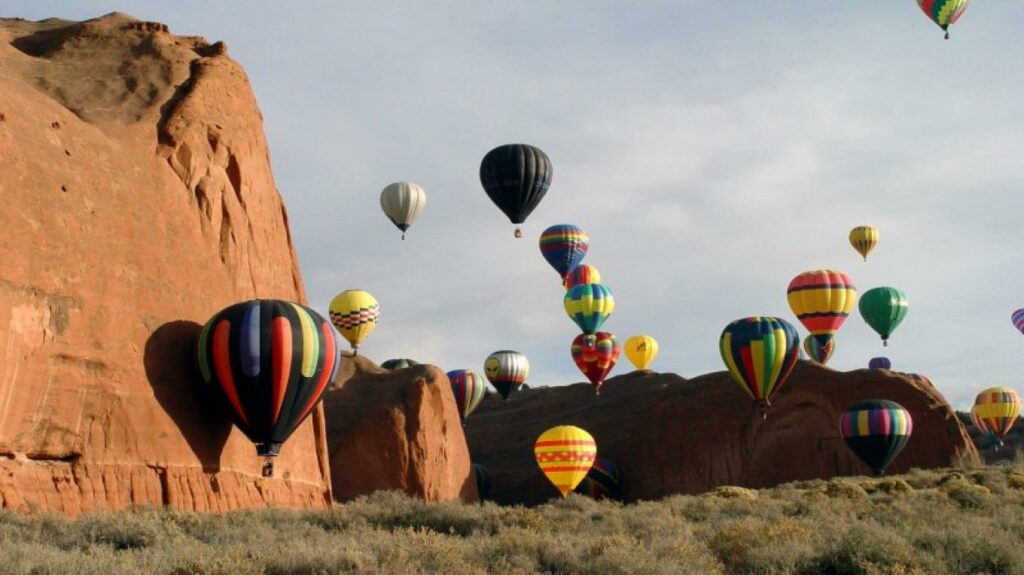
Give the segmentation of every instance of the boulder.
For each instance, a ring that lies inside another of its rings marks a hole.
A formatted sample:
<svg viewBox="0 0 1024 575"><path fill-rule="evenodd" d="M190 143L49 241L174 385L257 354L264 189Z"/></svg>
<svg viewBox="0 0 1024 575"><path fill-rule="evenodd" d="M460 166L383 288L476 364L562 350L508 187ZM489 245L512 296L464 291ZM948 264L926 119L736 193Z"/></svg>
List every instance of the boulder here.
<svg viewBox="0 0 1024 575"><path fill-rule="evenodd" d="M167 505L178 509L218 511L272 505L324 508L331 502L322 413L318 411L295 432L276 463L276 477L264 479L252 443L211 406L193 370L193 346L201 324L226 305L253 298L279 298L302 302L305 297L284 206L273 181L261 115L242 67L227 56L224 44L170 34L166 26L115 13L86 22L0 20L0 230L0 507L70 513L122 509L135 504Z"/></svg>
<svg viewBox="0 0 1024 575"><path fill-rule="evenodd" d="M655 499L673 494L697 494L728 485L752 488L767 487L789 481L871 473L846 446L837 427L841 412L856 401L878 398L895 400L911 412L914 423L913 437L889 469L896 474L912 467L945 467L978 462L978 454L950 405L926 380L880 370L840 372L801 360L784 386L776 394L765 420L727 372L716 372L688 380L673 374L636 372L608 379L597 397L589 383L514 393L508 402L488 396L465 428L473 461L489 468L492 498L501 503L539 503L557 495L534 462L533 443L543 431L558 424L576 425L592 433L597 443L599 456L609 458L619 466L623 499L630 501Z"/></svg>
<svg viewBox="0 0 1024 575"><path fill-rule="evenodd" d="M444 372L433 366L423 364L388 373L362 356L344 358L334 388L325 394L324 402L333 494L338 501L345 501L380 490L399 490L427 501L461 500L469 502L477 500L477 488L461 423L451 386Z"/></svg>

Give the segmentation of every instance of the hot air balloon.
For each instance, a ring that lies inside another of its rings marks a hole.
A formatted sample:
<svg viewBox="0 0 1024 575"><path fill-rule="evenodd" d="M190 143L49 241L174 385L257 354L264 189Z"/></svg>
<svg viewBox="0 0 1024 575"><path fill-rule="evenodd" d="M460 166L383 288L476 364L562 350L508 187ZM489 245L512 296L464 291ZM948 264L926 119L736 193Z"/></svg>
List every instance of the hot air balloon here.
<svg viewBox="0 0 1024 575"><path fill-rule="evenodd" d="M583 284L571 288L566 294L563 301L565 310L569 316L580 328L584 334L594 334L603 324L614 309L614 299L610 289L602 284Z"/></svg>
<svg viewBox="0 0 1024 575"><path fill-rule="evenodd" d="M592 436L583 429L573 426L562 425L551 428L541 434L535 443L535 458L542 471L564 497L584 479L592 466L597 454L596 444Z"/></svg>
<svg viewBox="0 0 1024 575"><path fill-rule="evenodd" d="M605 378L617 362L621 352L621 348L614 335L607 332L598 332L592 335L580 334L574 339L571 345L571 354L574 361L582 373L588 378L595 388L595 394L599 394L601 386Z"/></svg>
<svg viewBox="0 0 1024 575"><path fill-rule="evenodd" d="M918 4L924 13L945 32L945 39L949 39L949 33L948 28L956 22L966 9L970 0L917 0Z"/></svg>
<svg viewBox="0 0 1024 575"><path fill-rule="evenodd" d="M272 458L278 454L284 442L312 411L335 375L338 359L336 335L328 322L313 310L300 304L277 300L252 300L227 307L212 317L201 330L196 349L198 367L204 382L213 386L232 422L256 445L257 455L265 457L263 476L273 475Z"/></svg>
<svg viewBox="0 0 1024 575"><path fill-rule="evenodd" d="M420 364L417 362L407 358L396 358L387 360L380 364L380 367L387 370L392 371L409 368Z"/></svg>
<svg viewBox="0 0 1024 575"><path fill-rule="evenodd" d="M512 392L518 390L525 382L529 374L530 365L525 355L517 351L507 350L500 350L489 355L484 364L484 371L487 378L506 401Z"/></svg>
<svg viewBox="0 0 1024 575"><path fill-rule="evenodd" d="M567 291L576 285L587 284L597 284L601 282L601 277L598 269L593 266L586 264L580 264L571 270L565 277L564 285Z"/></svg>
<svg viewBox="0 0 1024 575"><path fill-rule="evenodd" d="M1000 446L1008 433L1013 426L1021 412L1021 398L1013 389L1006 387L992 387L984 390L977 395L975 403L971 411L976 426L987 434L997 439Z"/></svg>
<svg viewBox="0 0 1024 575"><path fill-rule="evenodd" d="M809 358L815 362L822 365L826 365L835 349L835 341L833 337L829 337L826 343L822 344L819 339L814 336L807 336L804 340L803 347Z"/></svg>
<svg viewBox="0 0 1024 575"><path fill-rule="evenodd" d="M460 417L463 423L479 405L486 393L486 385L482 377L470 370L460 369L447 372L447 376L451 384Z"/></svg>
<svg viewBox="0 0 1024 575"><path fill-rule="evenodd" d="M857 226L851 230L849 237L849 241L856 251L862 255L865 262L869 253L873 250L877 243L879 238L879 234L877 229L871 226Z"/></svg>
<svg viewBox="0 0 1024 575"><path fill-rule="evenodd" d="M855 404L845 410L840 419L840 428L842 436L850 449L877 475L881 475L906 444L912 433L912 419L909 412L897 403L886 400L870 400Z"/></svg>
<svg viewBox="0 0 1024 575"><path fill-rule="evenodd" d="M545 195L550 185L553 173L551 162L547 155L538 148L524 144L511 144L497 147L486 154L480 166L480 176L481 182L488 196L508 217L512 223L516 224L515 237L521 237L522 233L518 226L523 223Z"/></svg>
<svg viewBox="0 0 1024 575"><path fill-rule="evenodd" d="M859 304L860 313L864 319L882 338L883 345L887 345L888 338L905 317L908 310L908 303L905 294L896 288L888 287L877 287L869 290L861 296Z"/></svg>
<svg viewBox="0 0 1024 575"><path fill-rule="evenodd" d="M799 335L793 326L781 318L754 316L733 321L724 329L720 339L720 350L723 360L737 383L755 401L762 415L766 417L766 410L775 391L783 385L795 365L799 352Z"/></svg>
<svg viewBox="0 0 1024 575"><path fill-rule="evenodd" d="M371 294L362 290L345 290L334 297L329 306L329 315L332 322L342 335L351 345L354 353L358 352L359 345L374 329L379 318L380 314L378 302Z"/></svg>
<svg viewBox="0 0 1024 575"><path fill-rule="evenodd" d="M868 369L880 369L891 370L892 365L890 360L885 357L874 357L869 360Z"/></svg>
<svg viewBox="0 0 1024 575"><path fill-rule="evenodd" d="M489 472L483 465L473 463L472 467L476 481L479 499L481 503L489 497L491 488L491 484Z"/></svg>
<svg viewBox="0 0 1024 575"><path fill-rule="evenodd" d="M652 337L648 335L636 335L628 339L625 343L624 348L627 357L637 370L645 370L653 361L657 355L659 350L658 342Z"/></svg>
<svg viewBox="0 0 1024 575"><path fill-rule="evenodd" d="M824 346L838 331L845 321L853 307L857 293L852 281L846 274L835 270L822 269L801 273L791 281L787 290L787 298L792 311L813 336Z"/></svg>
<svg viewBox="0 0 1024 575"><path fill-rule="evenodd" d="M1016 309L1011 316L1012 323L1016 329L1022 333L1024 333L1024 309Z"/></svg>
<svg viewBox="0 0 1024 575"><path fill-rule="evenodd" d="M567 274L579 265L587 253L589 246L589 238L582 228L569 224L550 226L540 235L539 246L544 259L558 272L564 283Z"/></svg>
<svg viewBox="0 0 1024 575"><path fill-rule="evenodd" d="M607 499L618 500L619 496L620 474L616 465L608 459L599 457L595 460L593 465L581 483L575 488L575 492L592 498L596 500Z"/></svg>
<svg viewBox="0 0 1024 575"><path fill-rule="evenodd" d="M396 182L385 187L381 193L380 200L381 207L386 216L402 231L402 239L405 240L405 233L423 211L426 203L426 194L422 187L412 182Z"/></svg>

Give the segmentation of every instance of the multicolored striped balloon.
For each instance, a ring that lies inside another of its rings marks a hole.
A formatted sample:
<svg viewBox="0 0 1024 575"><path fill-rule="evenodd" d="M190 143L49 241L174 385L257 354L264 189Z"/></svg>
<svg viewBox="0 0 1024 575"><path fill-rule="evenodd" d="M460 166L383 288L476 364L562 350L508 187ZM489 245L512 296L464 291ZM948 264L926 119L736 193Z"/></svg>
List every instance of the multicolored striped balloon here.
<svg viewBox="0 0 1024 575"><path fill-rule="evenodd" d="M852 281L847 275L840 271L825 269L802 272L790 282L787 291L788 302L793 312L809 332L823 345L827 344L829 339L836 334L846 320L856 301L857 293Z"/></svg>
<svg viewBox="0 0 1024 575"><path fill-rule="evenodd" d="M584 334L594 334L602 326L614 309L615 302L611 290L602 284L585 284L575 286L568 291L563 300L564 307L568 315L579 327Z"/></svg>
<svg viewBox="0 0 1024 575"><path fill-rule="evenodd" d="M380 316L380 310L378 302L372 295L365 291L356 289L342 291L333 298L329 306L329 315L332 322L342 335L351 345L353 350L357 352L360 344L374 329Z"/></svg>
<svg viewBox="0 0 1024 575"><path fill-rule="evenodd" d="M587 432L579 427L563 425L551 428L541 434L535 443L535 458L542 471L564 497L584 479L591 468L597 455L597 447L594 438Z"/></svg>
<svg viewBox="0 0 1024 575"><path fill-rule="evenodd" d="M276 457L284 442L312 411L335 376L339 359L336 336L330 324L312 309L297 303L277 300L252 300L227 307L212 317L201 331L196 349L198 366L203 381L213 387L233 422L254 443L260 456ZM272 474L272 466L264 469Z"/></svg>
<svg viewBox="0 0 1024 575"><path fill-rule="evenodd" d="M586 264L579 264L568 273L565 277L564 285L567 291L576 285L589 284L596 284L601 282L601 275L596 267Z"/></svg>
<svg viewBox="0 0 1024 575"><path fill-rule="evenodd" d="M770 403L770 398L785 382L796 363L799 353L799 336L795 327L781 318L756 316L736 320L727 325L720 338L720 350L722 358L734 379L749 396L754 399L763 416Z"/></svg>
<svg viewBox="0 0 1024 575"><path fill-rule="evenodd" d="M861 254L865 262L869 253L873 250L877 243L879 238L878 230L872 226L857 226L851 230L849 237L849 241L856 251Z"/></svg>
<svg viewBox="0 0 1024 575"><path fill-rule="evenodd" d="M478 407L486 392L486 385L481 377L471 370L460 369L447 372L447 376L451 384L460 417L463 422Z"/></svg>
<svg viewBox="0 0 1024 575"><path fill-rule="evenodd" d="M835 349L835 339L832 337L828 337L826 343L822 344L820 338L810 335L803 340L803 348L809 358L813 361L821 365L826 365Z"/></svg>
<svg viewBox="0 0 1024 575"><path fill-rule="evenodd" d="M891 361L886 357L874 357L869 360L868 369L881 369L890 370L892 366Z"/></svg>
<svg viewBox="0 0 1024 575"><path fill-rule="evenodd" d="M582 228L569 224L561 224L549 227L541 234L539 242L540 251L545 259L558 273L564 280L566 275L581 263L589 249L589 238Z"/></svg>
<svg viewBox="0 0 1024 575"><path fill-rule="evenodd" d="M387 360L380 364L380 367L387 370L392 371L409 368L420 364L417 362L407 358L396 358Z"/></svg>
<svg viewBox="0 0 1024 575"><path fill-rule="evenodd" d="M916 0L922 11L946 33L944 38L949 39L948 28L956 22L966 9L970 0Z"/></svg>
<svg viewBox="0 0 1024 575"><path fill-rule="evenodd" d="M621 347L613 333L605 332L598 332L592 335L584 334L576 336L571 345L571 356L582 373L588 378L595 388L595 394L599 394L601 385L607 375L615 365L621 353Z"/></svg>
<svg viewBox="0 0 1024 575"><path fill-rule="evenodd" d="M1011 316L1011 320L1015 328L1022 333L1024 333L1024 309L1018 309L1013 312Z"/></svg>
<svg viewBox="0 0 1024 575"><path fill-rule="evenodd" d="M518 351L508 350L502 350L491 353L486 359L484 365L484 371L487 378L506 401L512 392L520 389L528 377L530 365L526 356Z"/></svg>
<svg viewBox="0 0 1024 575"><path fill-rule="evenodd" d="M902 450L911 436L913 427L912 419L909 412L899 404L888 400L869 400L852 405L842 414L839 422L841 434L849 448L869 467L877 474L882 474L888 466Z"/></svg>
<svg viewBox="0 0 1024 575"><path fill-rule="evenodd" d="M588 496L596 500L606 499L619 500L620 474L618 468L610 459L598 457L584 479L575 489L576 493Z"/></svg>
<svg viewBox="0 0 1024 575"><path fill-rule="evenodd" d="M993 387L984 390L978 394L971 412L976 426L987 434L998 439L1000 446L1021 413L1021 399L1015 390L1007 387Z"/></svg>
<svg viewBox="0 0 1024 575"><path fill-rule="evenodd" d="M908 309L908 301L906 296L902 291L892 287L877 287L869 290L862 295L859 304L859 310L866 323L880 335L884 346L887 346L887 340L906 316Z"/></svg>

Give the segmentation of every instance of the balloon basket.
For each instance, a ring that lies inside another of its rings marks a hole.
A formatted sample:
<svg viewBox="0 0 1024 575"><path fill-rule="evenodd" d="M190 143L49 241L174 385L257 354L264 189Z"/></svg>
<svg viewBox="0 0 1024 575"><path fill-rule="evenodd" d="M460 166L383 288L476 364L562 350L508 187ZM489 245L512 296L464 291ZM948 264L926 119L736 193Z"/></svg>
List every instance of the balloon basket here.
<svg viewBox="0 0 1024 575"><path fill-rule="evenodd" d="M517 238L522 238L523 235L521 229L518 227L516 227L514 233L514 237Z"/></svg>
<svg viewBox="0 0 1024 575"><path fill-rule="evenodd" d="M274 473L274 465L273 460L270 456L266 456L263 464L261 472L261 476L265 478L269 478L273 477Z"/></svg>

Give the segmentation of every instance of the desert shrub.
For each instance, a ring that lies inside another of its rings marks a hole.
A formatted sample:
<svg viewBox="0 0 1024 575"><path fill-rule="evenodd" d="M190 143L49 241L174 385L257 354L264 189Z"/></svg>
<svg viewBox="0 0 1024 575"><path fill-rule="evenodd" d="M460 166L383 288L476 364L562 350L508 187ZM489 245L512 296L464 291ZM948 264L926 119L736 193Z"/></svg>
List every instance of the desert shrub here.
<svg viewBox="0 0 1024 575"><path fill-rule="evenodd" d="M826 484L825 491L825 495L830 498L835 499L861 499L867 497L867 491L857 483L851 481L839 479L833 479Z"/></svg>
<svg viewBox="0 0 1024 575"><path fill-rule="evenodd" d="M721 486L711 490L711 495L718 497L729 499L739 499L754 500L758 499L758 493L756 490L735 486Z"/></svg>

